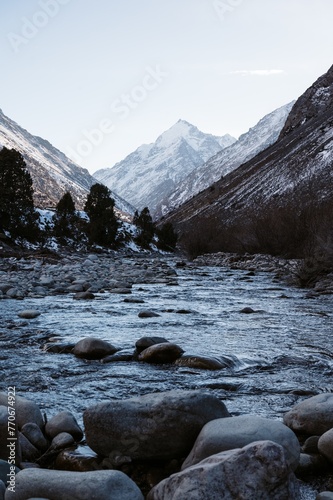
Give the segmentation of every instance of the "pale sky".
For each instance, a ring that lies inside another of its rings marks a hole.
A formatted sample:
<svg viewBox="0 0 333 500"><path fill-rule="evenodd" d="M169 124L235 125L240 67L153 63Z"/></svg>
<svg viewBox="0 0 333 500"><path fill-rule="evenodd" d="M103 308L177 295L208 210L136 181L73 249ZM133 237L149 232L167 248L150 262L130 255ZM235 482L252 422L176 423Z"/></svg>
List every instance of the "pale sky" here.
<svg viewBox="0 0 333 500"><path fill-rule="evenodd" d="M266 114L298 97L333 64L333 0L19 0L2 0L0 4L1 61L0 106L4 113L32 133L46 139L92 173L101 168L110 167L144 143L150 143L181 118L190 122L204 132L220 135L228 133L237 137L254 125Z"/></svg>

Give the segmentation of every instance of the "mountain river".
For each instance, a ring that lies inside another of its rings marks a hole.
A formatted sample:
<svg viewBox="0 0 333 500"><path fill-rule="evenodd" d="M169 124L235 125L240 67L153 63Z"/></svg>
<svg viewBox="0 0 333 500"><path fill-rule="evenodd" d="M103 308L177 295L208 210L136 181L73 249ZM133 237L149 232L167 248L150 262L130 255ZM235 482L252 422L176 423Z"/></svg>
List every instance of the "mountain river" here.
<svg viewBox="0 0 333 500"><path fill-rule="evenodd" d="M143 304L125 303L122 294L98 293L94 301L74 301L67 295L0 301L1 318L0 335L0 361L3 390L14 385L18 394L23 395L36 402L49 417L65 409L73 412L82 424L82 413L85 408L110 398L121 399L152 392L176 389L199 389L213 393L224 401L229 411L234 415L249 413L280 420L284 413L301 400L319 393L332 391L333 357L333 326L332 297L328 295L309 297L307 290L299 289L275 282L271 273L257 273L251 277L247 271L222 268L189 266L184 268L177 268L178 286L167 286L163 284L138 284L133 286L131 297L145 300ZM136 340L144 336L161 336L181 346L187 354L222 357L228 361L229 366L223 370L212 371L165 365L150 365L134 361L107 363L80 360L69 354L53 354L45 352L42 348L50 337L61 337L62 342L75 342L87 336L99 337L122 349L133 351ZM38 309L42 314L37 318L21 325L16 314L23 309ZM142 319L137 316L143 308L158 312L159 317ZM251 307L256 313L246 314L239 312L245 307ZM189 314L175 313L180 309L191 310ZM168 260L168 264L175 268L175 262Z"/></svg>

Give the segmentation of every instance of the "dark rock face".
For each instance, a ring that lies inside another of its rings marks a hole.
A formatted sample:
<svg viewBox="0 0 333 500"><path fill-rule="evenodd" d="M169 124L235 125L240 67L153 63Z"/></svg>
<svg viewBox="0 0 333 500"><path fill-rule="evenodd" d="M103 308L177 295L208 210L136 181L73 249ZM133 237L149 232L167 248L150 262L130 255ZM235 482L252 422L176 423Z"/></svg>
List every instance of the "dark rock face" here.
<svg viewBox="0 0 333 500"><path fill-rule="evenodd" d="M178 457L185 456L190 450L203 425L213 419L230 416L225 406L218 398L199 391L175 391L155 393L120 401L114 401L107 403L102 403L87 409L84 413L84 421L87 444L98 454L109 458L115 461L122 457L128 457L132 459L171 459Z"/></svg>
<svg viewBox="0 0 333 500"><path fill-rule="evenodd" d="M333 108L333 65L327 73L321 76L295 103L292 109L280 134L280 138L284 137L294 130L300 127L305 123L315 117L317 117L331 108Z"/></svg>

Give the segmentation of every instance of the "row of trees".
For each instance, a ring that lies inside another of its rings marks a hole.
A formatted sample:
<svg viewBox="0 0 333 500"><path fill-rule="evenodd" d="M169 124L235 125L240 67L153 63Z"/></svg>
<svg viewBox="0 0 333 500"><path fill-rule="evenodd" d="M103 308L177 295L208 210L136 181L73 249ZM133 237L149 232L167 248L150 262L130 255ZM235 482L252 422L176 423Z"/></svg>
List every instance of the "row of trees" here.
<svg viewBox="0 0 333 500"><path fill-rule="evenodd" d="M35 242L39 241L45 244L48 239L54 236L61 245L82 246L82 243L114 248L130 238L128 233L121 222L116 216L114 210L115 204L110 191L107 187L101 184L94 184L91 188L84 207L85 214L80 213L76 210L74 201L70 193L66 192L57 204L55 212L51 222L46 223L42 231L38 223L39 215L34 206L32 179L26 168L25 162L20 152L3 148L0 152L0 231L9 233L12 238L16 239L20 238ZM138 245L148 249L154 241L159 248L170 251L176 249L177 237L171 224L166 224L160 228L156 228L148 209L144 208L140 214L136 211L133 222L136 226L136 234L134 238Z"/></svg>

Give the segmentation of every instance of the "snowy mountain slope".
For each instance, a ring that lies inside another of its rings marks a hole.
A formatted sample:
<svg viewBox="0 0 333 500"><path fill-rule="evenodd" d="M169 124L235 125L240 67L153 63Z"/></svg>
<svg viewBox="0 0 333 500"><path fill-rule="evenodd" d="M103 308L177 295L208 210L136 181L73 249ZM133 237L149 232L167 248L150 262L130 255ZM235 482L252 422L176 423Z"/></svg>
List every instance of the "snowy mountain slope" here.
<svg viewBox="0 0 333 500"><path fill-rule="evenodd" d="M194 126L183 120L179 120L175 125L158 137L155 143L144 145L139 148L113 167L97 171L94 175L97 179L126 199L140 210L147 205L153 213L162 199L168 196L185 176L201 165L217 152L236 141L229 135L218 137L201 132Z"/></svg>
<svg viewBox="0 0 333 500"><path fill-rule="evenodd" d="M39 137L32 135L8 117L0 110L0 148L4 147L11 148L18 150L24 157L29 171L33 180L34 193L35 204L40 207L55 206L65 191L70 191L78 208L82 208L90 188L96 181L87 170L77 165L47 141ZM124 212L133 213L133 207L124 200L113 193L117 208Z"/></svg>
<svg viewBox="0 0 333 500"><path fill-rule="evenodd" d="M252 158L261 151L265 149L276 141L282 129L294 103L294 101L274 111L263 118L252 128L246 133L240 136L237 142L219 152L200 167L196 169L191 173L177 186L176 190L163 200L157 211L158 215L164 215L171 210L185 202L185 201L211 185L222 177L234 170L242 164Z"/></svg>
<svg viewBox="0 0 333 500"><path fill-rule="evenodd" d="M299 200L305 207L316 202L319 206L322 201L332 196L333 186L333 67L296 101L287 120L286 125L275 143L235 170L216 183L213 190L208 189L188 201L165 218L176 224L183 233L197 225L199 220L213 220L217 229L223 225L246 227L254 213L263 214L268 206L284 206L288 200ZM314 106L314 95L316 102Z"/></svg>

